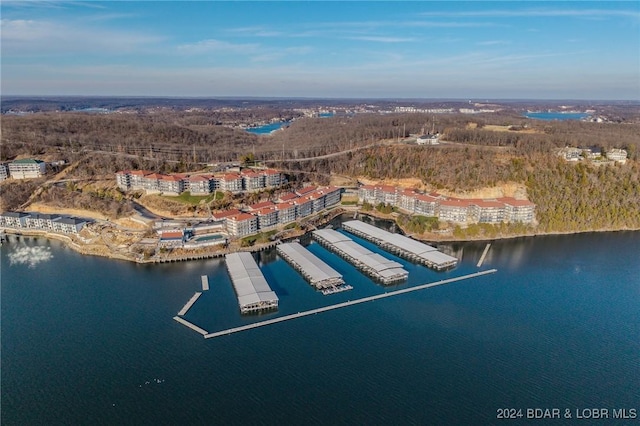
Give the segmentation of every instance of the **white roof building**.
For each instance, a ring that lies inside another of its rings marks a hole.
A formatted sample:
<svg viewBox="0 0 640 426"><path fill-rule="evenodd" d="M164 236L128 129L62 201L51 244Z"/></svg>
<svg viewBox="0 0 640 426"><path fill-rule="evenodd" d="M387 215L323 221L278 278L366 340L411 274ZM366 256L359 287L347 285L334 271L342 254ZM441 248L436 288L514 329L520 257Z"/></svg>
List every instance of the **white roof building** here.
<svg viewBox="0 0 640 426"><path fill-rule="evenodd" d="M279 300L275 292L272 291L251 253L245 252L239 252L226 255L226 265L234 287L236 292L241 313L248 313L271 309L277 309Z"/></svg>

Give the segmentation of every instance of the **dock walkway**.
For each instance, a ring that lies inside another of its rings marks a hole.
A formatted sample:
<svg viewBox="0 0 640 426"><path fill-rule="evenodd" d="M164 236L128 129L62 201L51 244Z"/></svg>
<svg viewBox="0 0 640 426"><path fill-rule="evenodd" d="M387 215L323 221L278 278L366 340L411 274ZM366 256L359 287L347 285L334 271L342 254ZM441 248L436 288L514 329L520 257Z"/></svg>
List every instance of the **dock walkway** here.
<svg viewBox="0 0 640 426"><path fill-rule="evenodd" d="M376 295L323 307L276 318L242 326L216 332L210 333L204 335L205 339L213 338L256 328L268 325L286 321L328 311L376 300L402 294L421 290L454 282L494 273L498 271L495 269L494 269L479 272L426 284Z"/></svg>
<svg viewBox="0 0 640 426"><path fill-rule="evenodd" d="M199 292L196 292L192 297L184 306L178 313L179 316L184 316L187 312L198 299L201 295L203 293Z"/></svg>
<svg viewBox="0 0 640 426"><path fill-rule="evenodd" d="M204 336L205 336L209 333L207 331L184 319L178 316L174 316L173 319L182 324L203 335Z"/></svg>
<svg viewBox="0 0 640 426"><path fill-rule="evenodd" d="M209 285L208 276L206 275L202 275L201 278L202 286L202 290L205 291L209 290Z"/></svg>
<svg viewBox="0 0 640 426"><path fill-rule="evenodd" d="M481 267L489 250L491 246L491 243L488 243L485 248L478 263L477 262L477 267Z"/></svg>

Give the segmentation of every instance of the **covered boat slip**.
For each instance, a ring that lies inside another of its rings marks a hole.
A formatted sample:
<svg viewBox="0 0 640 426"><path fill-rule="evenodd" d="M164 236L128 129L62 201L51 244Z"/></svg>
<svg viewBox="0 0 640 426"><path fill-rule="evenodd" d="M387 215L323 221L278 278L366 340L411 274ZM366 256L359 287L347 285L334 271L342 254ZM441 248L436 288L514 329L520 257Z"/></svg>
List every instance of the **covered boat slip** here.
<svg viewBox="0 0 640 426"><path fill-rule="evenodd" d="M378 245L384 249L438 270L455 266L458 262L457 258L446 254L439 251L433 247L402 235L389 232L357 220L352 220L342 224L343 229L353 234L366 239Z"/></svg>
<svg viewBox="0 0 640 426"><path fill-rule="evenodd" d="M227 268L236 292L241 313L249 313L269 309L277 309L279 300L276 294L272 291L250 252L239 252L226 255L225 259Z"/></svg>
<svg viewBox="0 0 640 426"><path fill-rule="evenodd" d="M332 229L322 229L313 231L313 237L319 242L371 276L385 284L389 284L407 279L408 273L400 263L387 259L381 255L373 252L356 243L348 237Z"/></svg>
<svg viewBox="0 0 640 426"><path fill-rule="evenodd" d="M307 281L317 289L322 289L335 287L345 284L341 274L336 271L313 254L297 242L281 244L277 246L277 251L279 255L289 263L304 276Z"/></svg>

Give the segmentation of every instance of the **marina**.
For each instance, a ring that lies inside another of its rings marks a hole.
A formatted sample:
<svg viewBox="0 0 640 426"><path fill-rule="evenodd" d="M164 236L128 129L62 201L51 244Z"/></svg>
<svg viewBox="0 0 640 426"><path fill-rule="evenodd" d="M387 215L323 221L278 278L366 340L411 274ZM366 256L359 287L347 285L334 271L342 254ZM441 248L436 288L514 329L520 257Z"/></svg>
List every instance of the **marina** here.
<svg viewBox="0 0 640 426"><path fill-rule="evenodd" d="M235 333L273 324L338 309L363 303L417 291L477 277L497 272L496 268L457 277L434 282L394 291L336 304L293 314L255 323L216 332L210 333L204 335L205 339L214 338Z"/></svg>
<svg viewBox="0 0 640 426"><path fill-rule="evenodd" d="M191 298L178 313L179 316L184 316L193 305L198 299L201 295L203 293L199 292L196 292Z"/></svg>
<svg viewBox="0 0 640 426"><path fill-rule="evenodd" d="M238 252L226 255L225 259L227 270L230 276L238 299L238 303L241 313L246 314L266 310L277 309L279 301L278 296L273 292L250 252Z"/></svg>
<svg viewBox="0 0 640 426"><path fill-rule="evenodd" d="M458 259L454 257L438 251L436 248L413 239L399 234L389 232L363 222L357 220L353 220L342 223L343 229L348 232L372 242L386 250L412 261L418 262L424 265L437 270L442 270L453 267L457 265Z"/></svg>
<svg viewBox="0 0 640 426"><path fill-rule="evenodd" d="M390 284L406 280L408 276L408 272L404 269L400 263L390 260L379 254L375 253L356 243L349 237L339 232L332 229L320 229L313 232L313 238L325 247L339 255L376 280L384 284Z"/></svg>
<svg viewBox="0 0 640 426"><path fill-rule="evenodd" d="M337 291L330 291L340 288L345 284L342 275L321 260L300 244L296 242L284 243L277 246L277 253L295 269L313 286L318 290L322 290L322 293L326 295L335 293Z"/></svg>
<svg viewBox="0 0 640 426"><path fill-rule="evenodd" d="M208 277L207 275L203 275L201 276L202 290L205 291L209 290L209 286Z"/></svg>

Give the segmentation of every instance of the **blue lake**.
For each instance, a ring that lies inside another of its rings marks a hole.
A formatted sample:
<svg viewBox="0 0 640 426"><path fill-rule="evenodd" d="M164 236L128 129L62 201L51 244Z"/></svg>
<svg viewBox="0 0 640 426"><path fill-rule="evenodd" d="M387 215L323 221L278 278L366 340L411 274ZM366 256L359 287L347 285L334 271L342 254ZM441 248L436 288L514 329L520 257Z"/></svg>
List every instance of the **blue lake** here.
<svg viewBox="0 0 640 426"><path fill-rule="evenodd" d="M578 113L556 112L529 112L524 114L524 117L528 118L548 121L555 120L580 120L589 116L589 113Z"/></svg>
<svg viewBox="0 0 640 426"><path fill-rule="evenodd" d="M287 121L288 122L281 122L271 123L263 126L248 128L247 127L246 131L251 133L263 135L265 134L269 134L274 131L279 129L291 123Z"/></svg>
<svg viewBox="0 0 640 426"><path fill-rule="evenodd" d="M323 297L272 250L255 255L267 279L280 298L280 311L260 316L241 317L231 282L221 259L158 265L140 265L80 255L54 241L27 239L1 246L2 425L48 424L150 424L481 424L496 423L497 408L640 408L640 231L527 238L494 242L481 269L497 268L497 273L208 340L172 319L195 292L201 290L200 275L208 275L210 287L184 317L211 332L234 326L477 271L476 264L484 248L484 243L454 244L447 249L463 257L458 268L441 274L395 257L356 237L364 245L402 263L409 271L409 282L389 288L380 287L339 257L311 241L309 249L343 275L354 290ZM20 263L28 249L34 264Z"/></svg>

